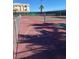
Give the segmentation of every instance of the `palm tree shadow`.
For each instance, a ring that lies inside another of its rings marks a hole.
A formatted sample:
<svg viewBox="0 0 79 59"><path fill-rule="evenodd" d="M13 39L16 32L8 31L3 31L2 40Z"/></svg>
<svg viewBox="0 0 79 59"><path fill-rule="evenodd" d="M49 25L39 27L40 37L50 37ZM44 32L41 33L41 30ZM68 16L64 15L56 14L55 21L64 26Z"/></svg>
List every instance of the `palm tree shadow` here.
<svg viewBox="0 0 79 59"><path fill-rule="evenodd" d="M44 47L47 47L46 50L34 55L33 55L29 57L25 57L20 59L66 59L66 33L64 32L60 32L57 30L61 29L63 29L58 27L54 24L50 23L45 23L47 24L34 24L30 25L35 27L34 28L39 32L43 34L39 35L35 35L33 36L29 35L25 35L19 34L19 37L23 37L21 38L25 40L22 40L18 43L33 43L35 45L40 45ZM43 28L51 29L55 31L51 31L43 30ZM63 30L65 30L64 28ZM33 52L35 52L34 50ZM39 30L40 29L42 30Z"/></svg>
<svg viewBox="0 0 79 59"><path fill-rule="evenodd" d="M20 58L23 59L66 59L65 49L58 49L56 50L46 50L40 53L33 55L29 57Z"/></svg>

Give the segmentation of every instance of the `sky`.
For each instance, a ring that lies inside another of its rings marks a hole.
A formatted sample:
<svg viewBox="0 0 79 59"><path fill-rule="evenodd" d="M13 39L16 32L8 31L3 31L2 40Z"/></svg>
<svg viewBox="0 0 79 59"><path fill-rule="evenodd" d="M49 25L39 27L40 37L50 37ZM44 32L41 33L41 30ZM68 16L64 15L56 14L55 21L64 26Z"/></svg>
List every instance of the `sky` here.
<svg viewBox="0 0 79 59"><path fill-rule="evenodd" d="M66 9L66 0L42 0L42 4L44 5L44 11L51 11L62 10ZM39 6L40 8L41 0L13 0L13 3L21 3L30 4L30 11L33 11L31 12L36 11L40 11Z"/></svg>

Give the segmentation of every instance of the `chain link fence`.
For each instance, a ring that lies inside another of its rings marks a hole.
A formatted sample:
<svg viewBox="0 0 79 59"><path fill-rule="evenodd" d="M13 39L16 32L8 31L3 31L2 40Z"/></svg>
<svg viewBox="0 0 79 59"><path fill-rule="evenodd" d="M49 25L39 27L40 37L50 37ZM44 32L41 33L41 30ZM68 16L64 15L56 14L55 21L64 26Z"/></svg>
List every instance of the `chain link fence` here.
<svg viewBox="0 0 79 59"><path fill-rule="evenodd" d="M18 36L19 28L20 20L21 16L17 16L15 17L14 15L13 20L13 53L17 53L17 52L18 47L17 49L18 42ZM16 59L18 57L16 56L13 58Z"/></svg>

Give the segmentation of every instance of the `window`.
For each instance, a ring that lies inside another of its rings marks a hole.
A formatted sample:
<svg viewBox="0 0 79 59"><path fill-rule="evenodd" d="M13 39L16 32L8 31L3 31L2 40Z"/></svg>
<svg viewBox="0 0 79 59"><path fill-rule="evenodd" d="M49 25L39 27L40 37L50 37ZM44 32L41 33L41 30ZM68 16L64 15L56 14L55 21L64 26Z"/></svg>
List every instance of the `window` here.
<svg viewBox="0 0 79 59"><path fill-rule="evenodd" d="M24 10L27 11L27 9Z"/></svg>
<svg viewBox="0 0 79 59"><path fill-rule="evenodd" d="M27 7L26 4L25 7Z"/></svg>

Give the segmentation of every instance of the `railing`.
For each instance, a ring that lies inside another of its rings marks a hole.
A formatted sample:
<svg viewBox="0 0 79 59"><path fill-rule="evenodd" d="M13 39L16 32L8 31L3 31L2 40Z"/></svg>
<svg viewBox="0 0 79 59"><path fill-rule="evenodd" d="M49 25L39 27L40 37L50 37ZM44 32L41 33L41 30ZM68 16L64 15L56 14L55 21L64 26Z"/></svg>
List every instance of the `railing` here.
<svg viewBox="0 0 79 59"><path fill-rule="evenodd" d="M21 16L16 16L18 17L13 17L13 53L15 54L16 53L15 57L13 58L16 59L17 59L17 55L18 45L18 38L19 26ZM15 51L15 49L16 49L16 50Z"/></svg>

